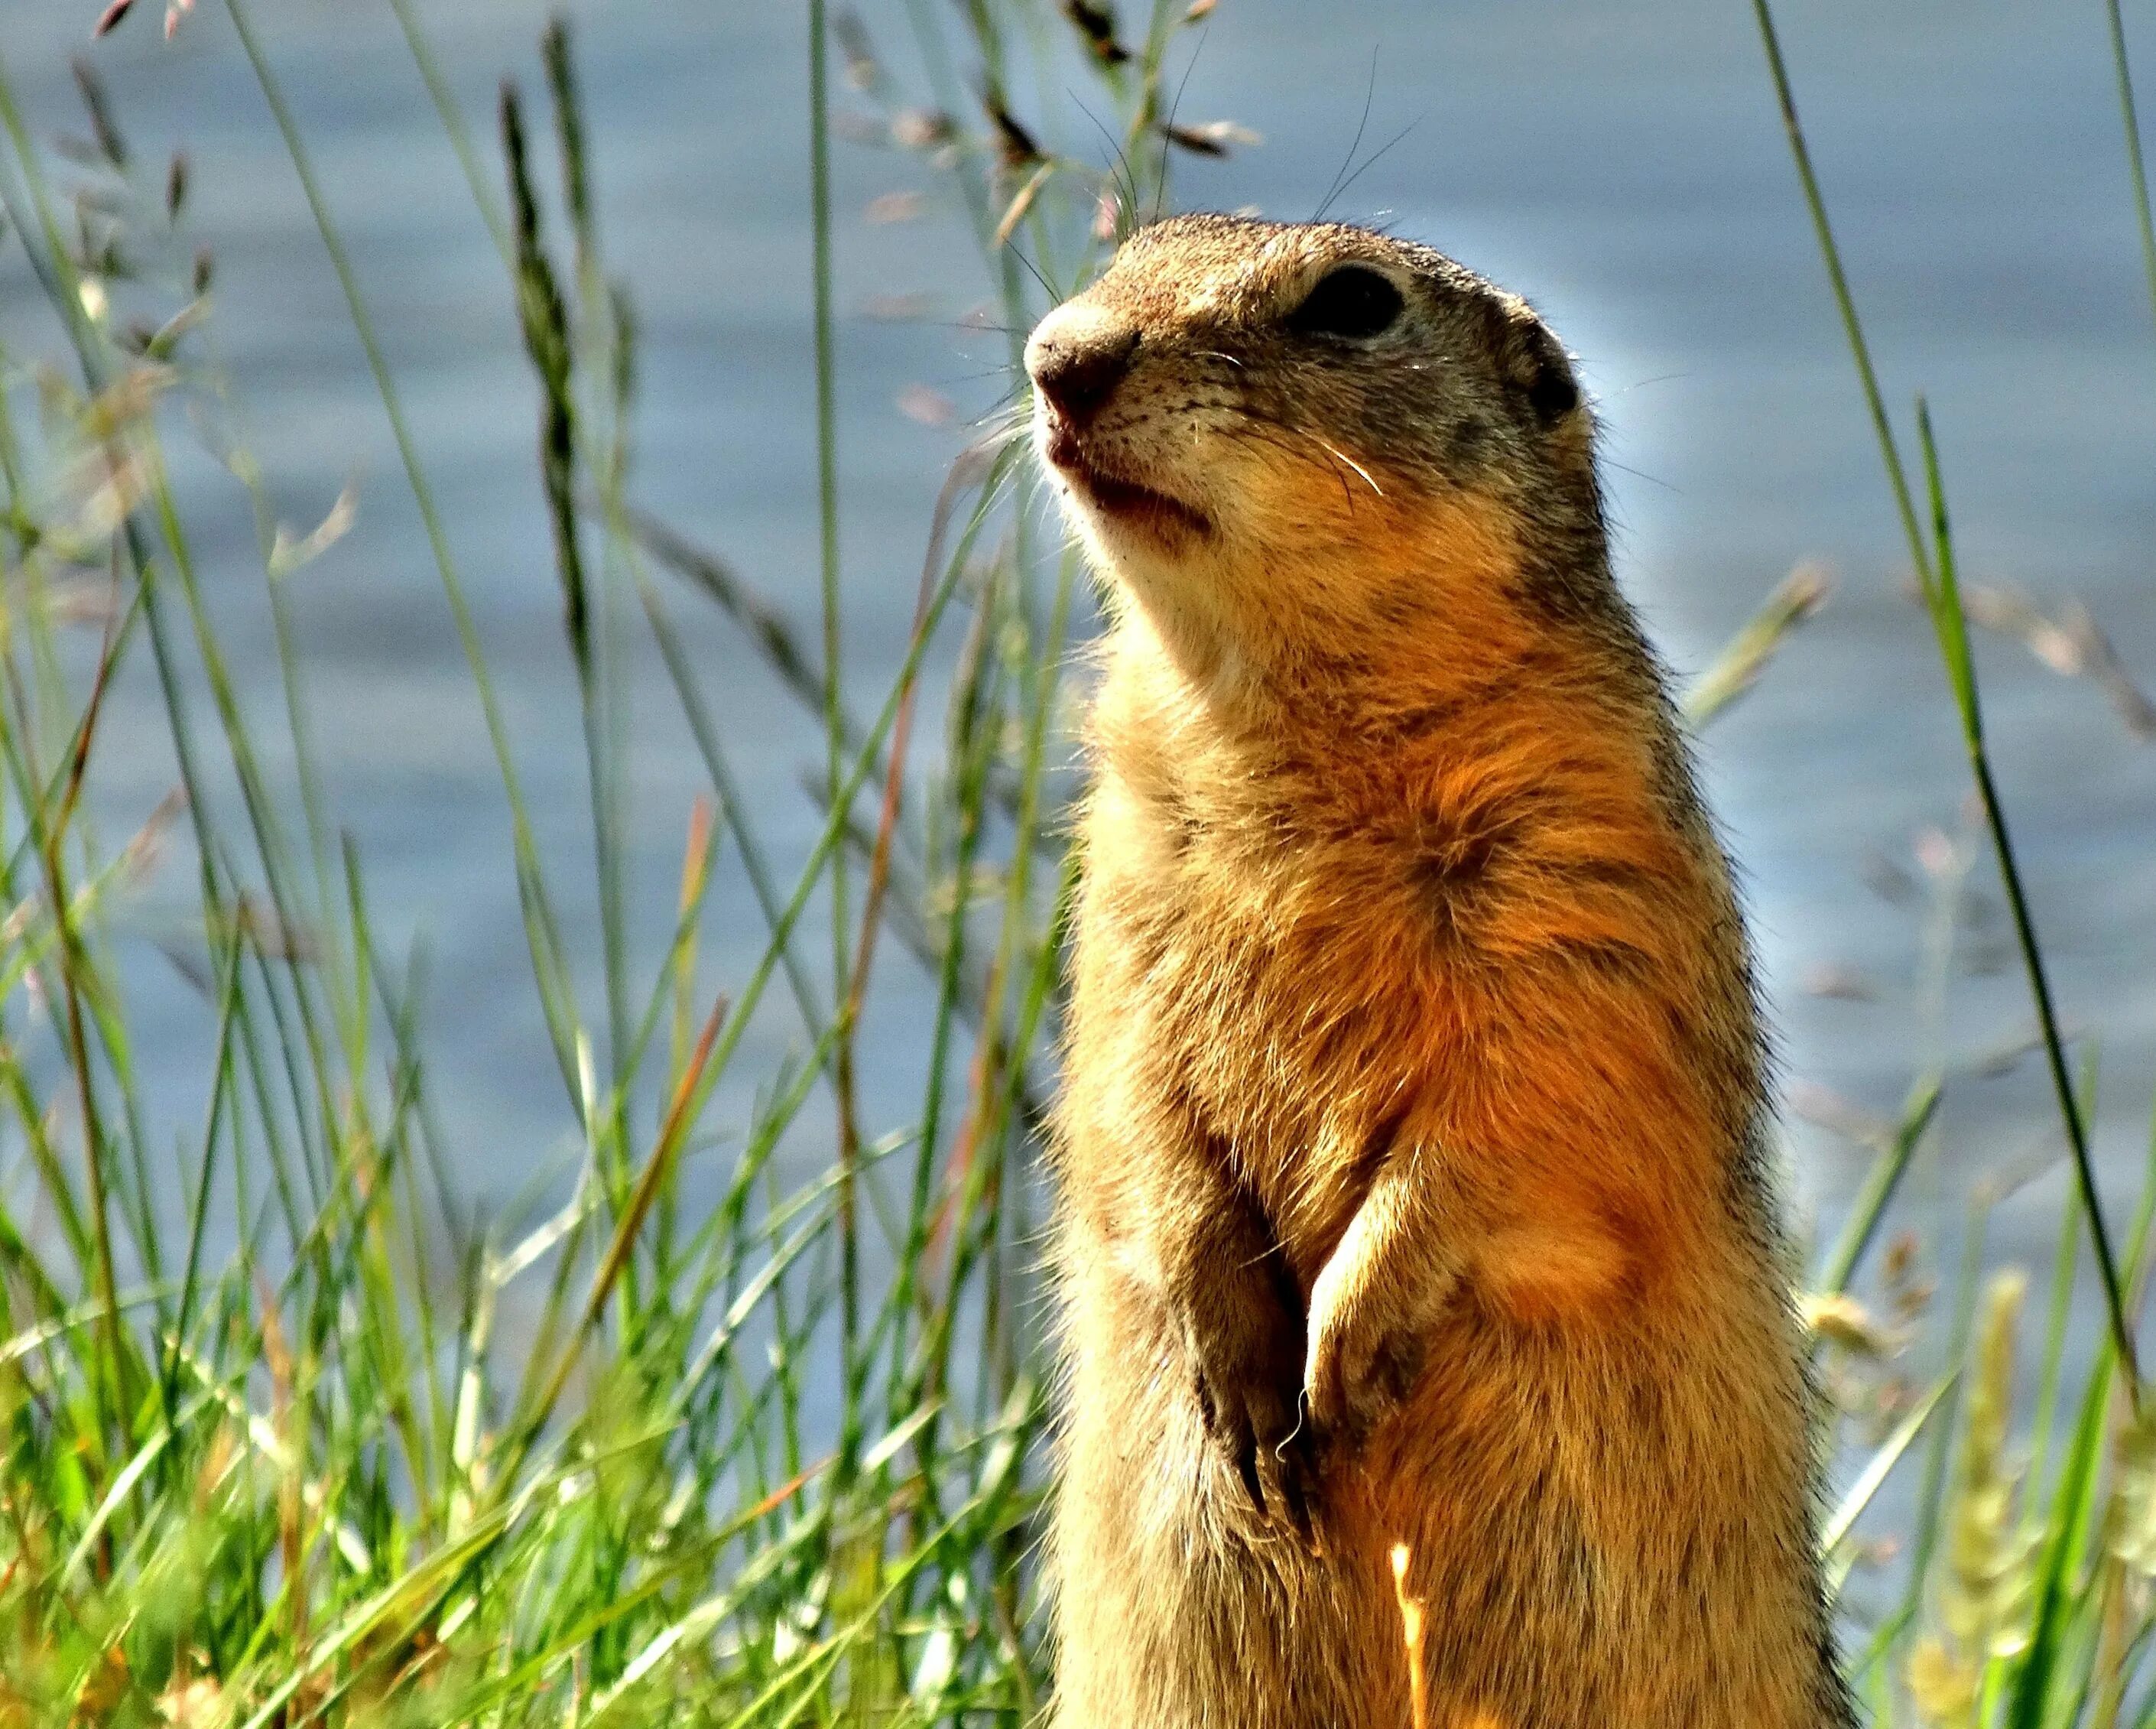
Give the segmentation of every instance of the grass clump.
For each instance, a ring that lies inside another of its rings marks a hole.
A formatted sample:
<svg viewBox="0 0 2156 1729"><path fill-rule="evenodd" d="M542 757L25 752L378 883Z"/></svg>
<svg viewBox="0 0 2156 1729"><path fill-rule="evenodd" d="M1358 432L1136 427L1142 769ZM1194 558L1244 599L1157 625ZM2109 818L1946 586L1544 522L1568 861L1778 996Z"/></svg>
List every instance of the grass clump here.
<svg viewBox="0 0 2156 1729"><path fill-rule="evenodd" d="M434 1116L423 955L383 949L359 851L334 828L311 751L305 662L293 651L283 581L350 513L302 538L276 530L245 450L220 453L258 497L260 601L275 620L291 780L266 772L167 477L160 405L222 388L192 330L213 323L208 268L167 256L186 170L156 213L89 69L98 147L88 167L57 165L33 144L2 81L7 240L29 255L59 341L54 356L0 358L43 395L34 428L0 394L6 571L4 1081L15 1169L0 1217L0 1723L519 1722L1024 1720L1038 1708L1044 1668L1028 1567L1045 1402L1024 1316L1031 1253L1024 1155L1039 1127L1038 1052L1056 983L1058 678L1075 569L1035 546L1011 455L991 440L953 480L896 683L865 704L836 661L835 565L821 657L722 565L629 503L637 337L631 291L607 274L567 28L546 33L543 111L504 88L497 169L451 100L413 13L398 15L501 250L533 374L538 468L585 740L599 964L579 977L485 652L352 256L249 7L227 8L312 208L390 419L487 723L511 822L513 892L578 1159L567 1191L480 1225L456 1197ZM825 738L823 831L791 882L772 863L675 621L670 567L726 606L810 702ZM654 648L706 766L659 965L637 969L626 888L624 679L637 650ZM203 1116L175 1135L138 1079L130 1010L146 983L115 910L161 852L195 867L198 913L172 957L191 979L208 1080ZM887 1131L861 1125L855 1052L876 946L895 929L934 967L934 1060L919 1118ZM116 850L99 832L98 766L115 750L103 696L146 660L182 788ZM1101 75L1135 162L1157 178L1164 149L1149 128L1172 26L1163 12L1147 41ZM748 1120L716 1122L711 1101L772 995L790 997L801 1054L756 1082ZM985 120L930 126L988 243L1015 190ZM942 760L924 767L911 744L925 666L963 617ZM1070 188L1036 184L1025 222L1089 234L1100 181L1072 172ZM835 536L828 252L816 270L827 535ZM793 1182L780 1149L829 1113L841 1137L830 1169ZM684 1203L682 1164L725 1138L735 1150L716 1200ZM747 917L762 927L748 967L715 977L706 934ZM752 889L747 907L714 905L715 865L733 847ZM986 13L927 57L999 54ZM90 652L69 609L87 595L101 625ZM811 128L822 162L829 126L821 70ZM161 307L146 337L122 323L121 305Z"/></svg>

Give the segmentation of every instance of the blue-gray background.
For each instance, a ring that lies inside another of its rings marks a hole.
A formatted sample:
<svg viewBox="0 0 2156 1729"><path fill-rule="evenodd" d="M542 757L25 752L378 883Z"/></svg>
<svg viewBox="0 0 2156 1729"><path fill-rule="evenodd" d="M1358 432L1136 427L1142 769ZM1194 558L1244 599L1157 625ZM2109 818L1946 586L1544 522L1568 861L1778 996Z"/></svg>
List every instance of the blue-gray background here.
<svg viewBox="0 0 2156 1729"><path fill-rule="evenodd" d="M1234 118L1265 138L1225 162L1180 161L1179 200L1296 218L1318 204L1371 97L1367 148L1413 128L1358 180L1337 214L1384 219L1530 296L1577 350L1603 412L1622 575L1675 666L1696 672L1797 559L1822 558L1839 578L1833 600L1703 746L1708 788L1743 865L1789 1075L1889 1114L1930 1041L1906 991L1921 921L1865 885L1888 859L1912 873L1922 828L1963 829L1967 777L1924 622L1906 599L1899 537L1743 0L1389 0L1361 6L1221 0L1180 100L1187 121ZM564 1150L569 1124L525 966L502 801L467 674L372 382L295 177L226 18L207 3L165 44L153 4L92 50L88 0L6 0L0 53L38 137L83 131L65 56L93 53L152 188L174 144L192 158L188 233L218 255L214 342L281 515L304 528L356 479L357 527L291 581L331 800L362 846L384 927L432 945L431 1070L461 1183L497 1201ZM2099 5L1812 0L1783 9L1791 69L1892 404L1933 399L1969 576L2088 605L2145 682L2156 682L2151 448L2156 354ZM634 497L725 553L813 632L817 559L803 8L638 4L574 7L611 268L633 282L646 340ZM353 254L475 601L543 839L568 885L586 823L582 749L534 471L531 396L498 261L386 6L282 0L256 8ZM842 477L849 671L880 692L902 640L935 489L964 425L1005 390L1004 339L953 327L986 295L952 188L916 156L839 143L836 157ZM1994 750L2067 1017L2102 1039L2101 1150L2118 1208L2130 1197L2156 1077L2156 744L2134 741L2099 692L1995 639L1981 645ZM781 860L800 857L819 821L798 780L818 744L742 642L677 595L734 752ZM173 460L214 605L263 734L281 736L280 702L245 498L175 425ZM1910 1198L1915 1223L1949 1221L1974 1176L2056 1145L2043 1074L2031 1062L1950 1086L1938 1160ZM643 954L663 939L696 765L648 655L632 758ZM505 72L536 86L537 6L463 0L421 8L490 162L493 91ZM172 781L153 692L141 666L122 686L96 773L109 825L137 822ZM141 969L144 1076L185 1123L201 1086L205 1016L175 972ZM905 1121L915 1095L921 985L891 959L865 1077L878 1128ZM2012 964L1955 985L1943 1051L1959 1061L2026 1035L2026 995ZM1799 1209L1835 1217L1863 1155L1801 1121L1790 1132ZM59 350L18 247L0 242L0 333L18 365ZM706 976L737 979L762 946L761 924L728 874ZM1028 118L1076 155L1106 149L1063 90L1026 91ZM172 865L127 915L145 949L184 913L190 873ZM2009 1238L2041 1253L2063 1190L2054 1170L2008 1216ZM800 1037L781 1007L760 1019L732 1104ZM900 6L865 13L901 86L925 99ZM960 425L925 428L896 405L920 384L953 399ZM1855 965L1878 987L1869 1002L1813 991L1821 970ZM861 316L876 297L922 294L935 310L912 325ZM871 198L924 193L916 220L870 224ZM2156 68L2156 7L2126 17ZM567 913L588 929L589 898L564 887Z"/></svg>

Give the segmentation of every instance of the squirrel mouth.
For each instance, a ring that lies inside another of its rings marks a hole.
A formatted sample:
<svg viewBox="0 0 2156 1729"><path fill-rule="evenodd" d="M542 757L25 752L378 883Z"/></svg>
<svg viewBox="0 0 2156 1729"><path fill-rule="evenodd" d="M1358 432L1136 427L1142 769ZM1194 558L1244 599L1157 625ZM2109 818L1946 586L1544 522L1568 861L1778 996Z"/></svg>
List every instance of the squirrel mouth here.
<svg viewBox="0 0 2156 1729"><path fill-rule="evenodd" d="M1210 517L1184 501L1101 467L1068 427L1055 426L1045 441L1046 458L1083 501L1103 514L1121 522L1159 531L1173 530L1207 536L1214 530Z"/></svg>

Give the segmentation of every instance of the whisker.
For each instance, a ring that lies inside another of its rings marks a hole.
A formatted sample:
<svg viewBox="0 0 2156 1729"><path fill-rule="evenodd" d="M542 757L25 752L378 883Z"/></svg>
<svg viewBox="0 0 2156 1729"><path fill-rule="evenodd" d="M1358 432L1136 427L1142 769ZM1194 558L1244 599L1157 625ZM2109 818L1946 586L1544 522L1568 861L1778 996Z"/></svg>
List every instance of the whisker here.
<svg viewBox="0 0 2156 1729"><path fill-rule="evenodd" d="M1341 462L1344 463L1363 478L1377 497L1384 497L1383 489L1361 465L1348 455L1315 435L1306 435L1322 445Z"/></svg>
<svg viewBox="0 0 2156 1729"><path fill-rule="evenodd" d="M1121 144L1106 126L1074 90L1066 87L1066 93L1099 132L1114 154L1119 172L1114 175L1122 208L1135 221L1138 197L1135 173Z"/></svg>
<svg viewBox="0 0 2156 1729"><path fill-rule="evenodd" d="M1368 473L1323 440L1298 426L1242 404L1229 404L1232 410L1256 429L1270 429L1272 433L1286 435L1315 446L1324 456L1342 484L1344 502L1352 514L1354 507L1354 493L1344 468L1354 470L1380 497L1383 496ZM1284 439L1275 435L1270 440L1292 453L1296 448Z"/></svg>
<svg viewBox="0 0 2156 1729"><path fill-rule="evenodd" d="M1660 487L1673 494L1681 495L1681 488L1661 478L1615 461L1605 454L1599 457L1600 466L1614 469Z"/></svg>
<svg viewBox="0 0 2156 1729"><path fill-rule="evenodd" d="M1022 265L1046 294L1051 305L1058 303L1061 298L1040 270L1024 254L1014 239L1005 241L1004 249Z"/></svg>
<svg viewBox="0 0 2156 1729"><path fill-rule="evenodd" d="M1312 222L1322 220L1327 209L1343 189L1342 183L1349 172L1363 138L1373 103L1379 49L1373 43L1369 75L1366 88L1366 99L1350 147L1326 194L1312 218Z"/></svg>
<svg viewBox="0 0 2156 1729"><path fill-rule="evenodd" d="M1015 387L981 413L971 424L979 426L999 417L1013 429L1031 419L1031 404L1017 400L1020 387Z"/></svg>
<svg viewBox="0 0 2156 1729"><path fill-rule="evenodd" d="M1421 116L1411 121L1356 169L1328 199L1328 205L1335 198L1343 196L1363 175L1402 142L1419 125Z"/></svg>
<svg viewBox="0 0 2156 1729"><path fill-rule="evenodd" d="M983 424L992 420L999 420L1007 425L1015 426L1030 419L1029 405L1015 402L1006 398L984 409L973 424Z"/></svg>
<svg viewBox="0 0 2156 1729"><path fill-rule="evenodd" d="M1163 129L1163 139L1173 131L1182 97L1209 34L1209 25L1202 30L1177 86ZM1173 153L1164 141L1162 147L1161 165L1152 219L1158 222L1163 214L1169 179L1168 165Z"/></svg>

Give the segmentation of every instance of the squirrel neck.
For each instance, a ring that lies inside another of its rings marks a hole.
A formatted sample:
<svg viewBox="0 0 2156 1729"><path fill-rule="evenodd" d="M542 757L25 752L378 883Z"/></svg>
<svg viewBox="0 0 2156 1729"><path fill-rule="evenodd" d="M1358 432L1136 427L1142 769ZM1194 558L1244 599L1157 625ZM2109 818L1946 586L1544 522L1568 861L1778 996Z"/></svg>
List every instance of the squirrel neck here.
<svg viewBox="0 0 2156 1729"><path fill-rule="evenodd" d="M1423 579L1410 565L1375 602L1351 609L1280 608L1256 620L1229 620L1225 609L1156 605L1125 586L1116 593L1100 725L1111 770L1120 752L1141 763L1154 756L1146 737L1167 742L1189 763L1203 758L1209 780L1252 787L1279 774L1317 770L1325 786L1363 790L1392 774L1422 779L1432 759L1498 750L1540 752L1556 759L1679 755L1653 658L1611 579L1599 532L1534 558L1511 555L1481 568L1443 560ZM1289 579L1278 587L1290 595L1322 591Z"/></svg>

